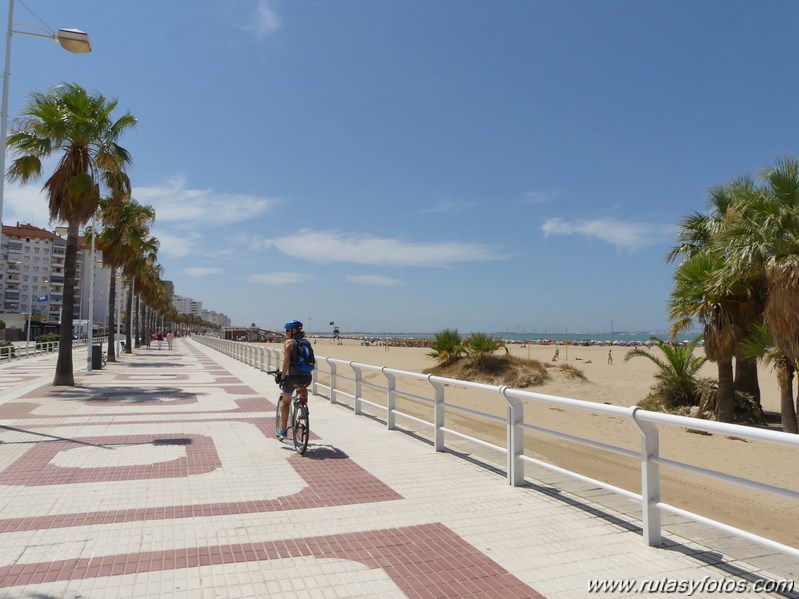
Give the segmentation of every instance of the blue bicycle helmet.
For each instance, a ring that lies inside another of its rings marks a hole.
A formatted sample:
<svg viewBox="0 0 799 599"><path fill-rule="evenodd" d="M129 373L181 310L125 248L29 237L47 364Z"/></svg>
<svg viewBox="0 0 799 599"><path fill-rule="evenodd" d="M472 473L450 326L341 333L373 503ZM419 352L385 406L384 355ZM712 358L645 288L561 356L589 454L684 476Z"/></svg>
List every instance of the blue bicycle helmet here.
<svg viewBox="0 0 799 599"><path fill-rule="evenodd" d="M297 320L292 320L285 323L284 328L286 330L292 329L293 330L299 330L301 331L303 326L302 322L301 322Z"/></svg>

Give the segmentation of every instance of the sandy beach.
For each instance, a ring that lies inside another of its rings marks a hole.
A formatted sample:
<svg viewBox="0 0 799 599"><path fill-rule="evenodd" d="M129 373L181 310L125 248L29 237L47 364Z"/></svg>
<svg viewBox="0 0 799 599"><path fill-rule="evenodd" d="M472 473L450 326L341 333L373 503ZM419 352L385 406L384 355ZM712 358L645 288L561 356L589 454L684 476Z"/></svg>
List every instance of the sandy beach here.
<svg viewBox="0 0 799 599"><path fill-rule="evenodd" d="M707 478L662 467L662 501L799 548L799 533L794 529L799 517L799 504L772 494L758 493ZM556 369L550 369L553 379L528 391L620 406L632 406L645 397L654 383L655 365L649 360L640 357L624 362L628 348L612 347L613 365L608 365L608 347L559 345L559 363L574 366L584 373L586 380L566 377ZM799 482L794 472L799 456L799 452L788 447L768 445L741 439L669 429L660 436L661 455L669 459L694 465L712 467L729 474L799 491ZM528 432L525 440L528 453L551 463L640 493L640 465L622 456ZM600 442L639 450L639 433L625 420L582 410L561 409L553 406L529 405L525 410L525 421L547 429L580 434ZM435 364L425 348L362 346L359 341L346 339L339 345L328 339L315 339L314 343L316 355L419 373ZM503 445L504 428L455 414L447 425L468 430L477 437ZM760 379L763 406L766 411L779 412L779 397L774 373L761 366ZM465 391L457 393L455 399L459 404L504 416L502 401L493 402L485 396ZM512 355L536 359L551 364L555 346L531 345L509 345ZM400 409L430 421L430 408L410 399ZM427 382L411 380L403 390L428 397ZM707 363L700 374L712 378L716 376L715 364ZM381 377L380 373L372 373L367 378Z"/></svg>

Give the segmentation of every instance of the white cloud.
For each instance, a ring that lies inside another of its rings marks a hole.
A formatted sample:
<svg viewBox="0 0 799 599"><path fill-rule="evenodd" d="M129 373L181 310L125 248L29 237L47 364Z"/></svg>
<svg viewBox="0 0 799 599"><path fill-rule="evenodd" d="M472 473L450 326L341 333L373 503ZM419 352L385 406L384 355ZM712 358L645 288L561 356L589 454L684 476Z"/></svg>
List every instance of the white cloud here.
<svg viewBox="0 0 799 599"><path fill-rule="evenodd" d="M243 26L243 30L252 31L262 37L270 34L280 29L282 23L279 17L271 7L267 0L258 0L254 10L247 24Z"/></svg>
<svg viewBox="0 0 799 599"><path fill-rule="evenodd" d="M197 243L200 237L195 233L184 232L182 233L166 233L161 229L153 228L152 235L159 241L159 246L158 253L159 257L183 257L197 254ZM156 223L158 222L156 216Z"/></svg>
<svg viewBox="0 0 799 599"><path fill-rule="evenodd" d="M347 275L346 280L352 283L361 284L383 286L392 286L400 284L399 280L389 277L374 275Z"/></svg>
<svg viewBox="0 0 799 599"><path fill-rule="evenodd" d="M4 188L3 211L3 222L9 224L17 224L15 222L28 223L41 228L51 229L47 196L41 190L41 182L23 186L7 183Z"/></svg>
<svg viewBox="0 0 799 599"><path fill-rule="evenodd" d="M251 219L272 209L280 200L244 194L235 194L215 191L210 189L187 189L184 177L176 177L162 186L154 187L134 187L133 196L139 203L151 205L156 209L156 222L178 222L188 225L206 224L211 225L230 224Z"/></svg>
<svg viewBox="0 0 799 599"><path fill-rule="evenodd" d="M522 205L538 205L553 202L563 195L563 192L559 191L529 191L522 194L522 196L514 203Z"/></svg>
<svg viewBox="0 0 799 599"><path fill-rule="evenodd" d="M422 210L422 213L438 213L457 214L465 211L477 205L477 202L458 202L451 200L441 200L433 206Z"/></svg>
<svg viewBox="0 0 799 599"><path fill-rule="evenodd" d="M300 273L278 272L273 273L252 275L247 279L252 282L273 285L280 285L291 284L309 281L313 278L312 276Z"/></svg>
<svg viewBox="0 0 799 599"><path fill-rule="evenodd" d="M455 263L499 260L504 258L493 247L481 244L456 242L412 243L390 238L378 238L364 235L348 234L333 232L316 232L305 229L293 235L272 240L267 240L261 243L261 247L272 246L290 256L318 263L348 262L358 264L420 266L441 266Z"/></svg>
<svg viewBox="0 0 799 599"><path fill-rule="evenodd" d="M546 221L542 227L545 237L552 235L578 235L599 240L614 245L618 249L633 252L643 247L661 242L665 238L673 234L673 226L634 222L624 222L613 219L600 219L576 221L571 222L561 218L554 218Z"/></svg>
<svg viewBox="0 0 799 599"><path fill-rule="evenodd" d="M184 273L190 276L203 276L212 274L216 274L224 272L222 268L200 267L192 267L184 269Z"/></svg>

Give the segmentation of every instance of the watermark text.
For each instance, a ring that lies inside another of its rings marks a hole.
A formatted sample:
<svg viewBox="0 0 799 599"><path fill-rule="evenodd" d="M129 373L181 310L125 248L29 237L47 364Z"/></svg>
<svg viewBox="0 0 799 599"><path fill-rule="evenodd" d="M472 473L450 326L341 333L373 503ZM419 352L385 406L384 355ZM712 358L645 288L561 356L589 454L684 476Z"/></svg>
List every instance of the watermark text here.
<svg viewBox="0 0 799 599"><path fill-rule="evenodd" d="M749 581L738 578L714 578L707 576L700 579L684 579L670 578L648 579L593 579L588 581L588 593L671 593L692 596L697 593L742 594L747 593L789 593L794 591L796 581L787 579L779 580L760 579Z"/></svg>

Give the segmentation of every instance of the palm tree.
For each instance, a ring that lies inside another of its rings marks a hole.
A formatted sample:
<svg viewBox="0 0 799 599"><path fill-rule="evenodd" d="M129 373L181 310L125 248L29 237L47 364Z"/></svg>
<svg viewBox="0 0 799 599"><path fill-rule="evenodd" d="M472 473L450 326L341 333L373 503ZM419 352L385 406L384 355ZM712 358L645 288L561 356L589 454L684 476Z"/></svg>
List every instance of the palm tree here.
<svg viewBox="0 0 799 599"><path fill-rule="evenodd" d="M727 259L723 268L724 274L718 281L740 280L759 281L767 289L763 320L782 356L795 371L799 363L799 161L785 157L761 174L765 185L738 207L739 216L733 221L719 240ZM783 423L792 421L790 414L783 413ZM786 375L778 369L778 378ZM783 403L783 412L788 408Z"/></svg>
<svg viewBox="0 0 799 599"><path fill-rule="evenodd" d="M126 312L127 316L126 331L126 353L132 353L132 327L133 303L134 291L138 298L147 286L151 277L156 275L151 275L151 267L156 264L159 243L156 238L149 236L149 224L156 215L150 206L139 206L132 211L136 217L130 224L127 237L129 250L123 268L128 280L128 288Z"/></svg>
<svg viewBox="0 0 799 599"><path fill-rule="evenodd" d="M701 394L702 386L696 375L707 359L695 356L694 351L702 337L696 338L688 344L670 344L656 337L651 337L650 341L662 352L663 358L657 356L648 349L636 348L628 352L624 358L625 362L637 357L643 357L653 362L658 368L655 378L658 382L653 391L663 396L667 407L671 407L697 405Z"/></svg>
<svg viewBox="0 0 799 599"><path fill-rule="evenodd" d="M503 341L495 338L486 333L474 333L464 342L462 346L467 355L478 363L483 363L500 348L504 348L507 355L508 350Z"/></svg>
<svg viewBox="0 0 799 599"><path fill-rule="evenodd" d="M795 434L799 433L799 425L797 421L797 411L794 406L792 394L793 382L796 373L796 369L792 361L788 360L782 351L774 345L773 337L769 329L764 325L759 325L753 328L752 334L743 345L743 351L751 357L755 358L771 366L776 372L780 395L782 431ZM797 399L797 408L799 408L799 393Z"/></svg>
<svg viewBox="0 0 799 599"><path fill-rule="evenodd" d="M63 84L47 92L33 92L18 124L8 139L8 148L16 156L8 172L9 180L25 183L38 179L42 174L42 162L52 156L61 155L56 169L46 181L43 188L48 198L51 220L66 222L68 231L64 267L63 305L58 359L53 384L74 386L72 355L72 338L75 278L80 224L84 224L95 214L101 197L100 184L125 171L131 160L129 153L117 143L122 134L137 122L129 112L115 121L110 118L118 103L99 94L90 94L77 84Z"/></svg>
<svg viewBox="0 0 799 599"><path fill-rule="evenodd" d="M436 359L438 365L444 365L455 361L460 358L463 352L463 342L457 329L445 329L434 334L434 338L431 344L431 351L427 355Z"/></svg>
<svg viewBox="0 0 799 599"><path fill-rule="evenodd" d="M740 345L751 325L757 323L762 316L763 302L762 283L748 273L734 273L724 267L730 256L720 242L731 225L740 219L740 207L758 194L752 179L740 178L729 185L713 187L710 191L710 214L704 215L694 212L683 219L677 245L666 258L671 262L682 255L683 261L676 270L674 277L675 284L668 307L674 326L674 333L684 330L696 319L704 326L705 353L718 367L717 416L721 422L732 422L734 418L735 389L751 394L759 404L760 395L755 361L741 354ZM737 373L733 370L734 357Z"/></svg>
<svg viewBox="0 0 799 599"><path fill-rule="evenodd" d="M116 197L101 201L104 222L106 226L97 238L97 245L103 252L103 262L115 270L119 268L125 269L145 247L145 240L149 233L149 227L156 217L152 206L140 204L128 196ZM112 287L109 300L109 362L114 356L114 342L113 338L116 276L111 278ZM127 339L126 347L130 347L130 339Z"/></svg>
<svg viewBox="0 0 799 599"><path fill-rule="evenodd" d="M111 269L108 305L108 361L116 362L116 303L117 271L124 259L124 252L118 232L120 228L120 222L131 193L131 186L129 177L124 173L108 173L106 184L111 193L110 197L101 199L100 203L101 215L101 221L104 227L100 234L95 239L95 243L101 251L104 264Z"/></svg>

